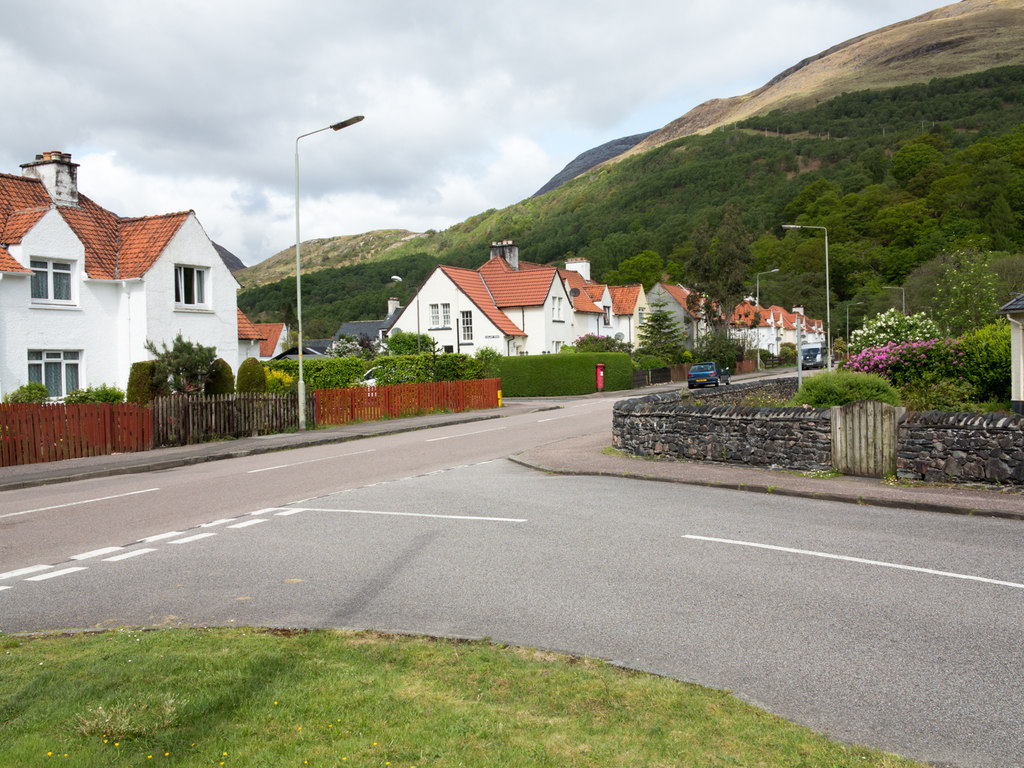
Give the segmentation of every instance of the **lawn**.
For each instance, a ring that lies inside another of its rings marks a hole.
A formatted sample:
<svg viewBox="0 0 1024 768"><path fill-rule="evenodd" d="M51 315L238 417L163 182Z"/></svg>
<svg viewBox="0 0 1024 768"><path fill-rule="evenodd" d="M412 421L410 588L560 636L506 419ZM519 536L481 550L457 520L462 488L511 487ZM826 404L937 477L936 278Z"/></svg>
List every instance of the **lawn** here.
<svg viewBox="0 0 1024 768"><path fill-rule="evenodd" d="M895 756L834 742L742 702L725 693L623 669L603 662L494 644L335 631L296 632L244 629L188 629L23 637L0 635L0 763L5 766L319 766L421 768L428 766L663 766L705 768L716 766L918 766Z"/></svg>

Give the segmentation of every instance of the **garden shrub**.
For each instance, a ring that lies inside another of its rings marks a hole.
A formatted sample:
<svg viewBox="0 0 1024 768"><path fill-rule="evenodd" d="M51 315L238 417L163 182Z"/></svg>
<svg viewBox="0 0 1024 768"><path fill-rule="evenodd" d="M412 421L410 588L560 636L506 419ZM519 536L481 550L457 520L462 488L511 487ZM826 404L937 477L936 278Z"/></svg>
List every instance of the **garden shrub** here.
<svg viewBox="0 0 1024 768"><path fill-rule="evenodd" d="M896 309L891 309L866 321L861 328L852 332L848 344L849 352L856 353L868 348L880 347L895 343L927 340L941 336L937 324L922 312L912 315L907 315Z"/></svg>
<svg viewBox="0 0 1024 768"><path fill-rule="evenodd" d="M796 345L790 342L785 342L780 345L778 356L780 362L784 365L794 365L796 362Z"/></svg>
<svg viewBox="0 0 1024 768"><path fill-rule="evenodd" d="M965 379L940 378L928 375L900 389L901 403L911 411L931 411L964 412L975 411L978 407L975 401L977 397L975 387Z"/></svg>
<svg viewBox="0 0 1024 768"><path fill-rule="evenodd" d="M76 390L69 393L64 399L65 403L73 404L94 403L120 403L125 401L125 393L116 387L111 385L102 384L99 386Z"/></svg>
<svg viewBox="0 0 1024 768"><path fill-rule="evenodd" d="M891 384L879 375L845 370L823 371L824 372L803 379L801 388L790 402L793 405L808 405L818 408L823 408L842 405L863 400L876 400L896 406L900 405L899 393Z"/></svg>
<svg viewBox="0 0 1024 768"><path fill-rule="evenodd" d="M265 369L265 374L266 392L274 394L285 395L297 393L297 378L283 370Z"/></svg>
<svg viewBox="0 0 1024 768"><path fill-rule="evenodd" d="M632 346L629 342L622 340L618 340L610 336L601 336L594 334L585 334L574 341L572 345L577 352L593 353L608 352L620 352L629 354L632 350Z"/></svg>
<svg viewBox="0 0 1024 768"><path fill-rule="evenodd" d="M38 404L47 402L49 395L48 389L44 384L36 382L31 382L19 387L15 390L4 397L4 403L21 404Z"/></svg>
<svg viewBox="0 0 1024 768"><path fill-rule="evenodd" d="M216 349L186 340L179 331L170 348L163 341L159 350L151 339L146 342L145 349L154 355L153 366L153 378L159 385L169 387L173 393L187 393L203 391L212 373L216 357Z"/></svg>
<svg viewBox="0 0 1024 768"><path fill-rule="evenodd" d="M217 358L213 364L208 378L204 387L204 393L208 395L222 395L233 394L235 389L234 376L231 366L226 361L221 358Z"/></svg>
<svg viewBox="0 0 1024 768"><path fill-rule="evenodd" d="M963 362L963 376L974 385L978 401L1006 401L1010 399L1011 375L1010 326L1004 318L999 321L963 335L960 345Z"/></svg>
<svg viewBox="0 0 1024 768"><path fill-rule="evenodd" d="M156 381L153 361L140 361L132 364L129 377L126 394L126 402L142 405L148 405L155 397L167 394L167 388Z"/></svg>
<svg viewBox="0 0 1024 768"><path fill-rule="evenodd" d="M700 338L695 345L693 353L698 362L716 362L719 368L724 368L730 371L735 371L738 358L736 344L726 333L708 333Z"/></svg>
<svg viewBox="0 0 1024 768"><path fill-rule="evenodd" d="M236 382L236 391L240 393L264 393L268 391L267 374L263 365L256 358L248 357L239 367Z"/></svg>
<svg viewBox="0 0 1024 768"><path fill-rule="evenodd" d="M943 379L960 380L965 378L965 358L958 339L937 339L933 338L924 341L894 342L878 347L869 347L853 355L843 364L843 368L852 371L875 374L883 377L896 387L902 387L919 383L926 378L933 380Z"/></svg>
<svg viewBox="0 0 1024 768"><path fill-rule="evenodd" d="M653 355L638 353L633 358L634 367L639 370L648 369L656 369L668 367L670 365L664 359Z"/></svg>
<svg viewBox="0 0 1024 768"><path fill-rule="evenodd" d="M595 371L597 363L605 363L604 389L608 391L624 390L632 388L632 376L633 368L630 356L623 353L578 353L567 355L504 356L500 360L501 388L505 397L529 396L554 396L586 394L596 392Z"/></svg>
<svg viewBox="0 0 1024 768"><path fill-rule="evenodd" d="M307 391L318 389L344 388L358 385L368 367L368 362L358 357L314 357L303 359L303 376ZM267 363L268 371L282 371L297 380L299 371L297 360L275 360Z"/></svg>

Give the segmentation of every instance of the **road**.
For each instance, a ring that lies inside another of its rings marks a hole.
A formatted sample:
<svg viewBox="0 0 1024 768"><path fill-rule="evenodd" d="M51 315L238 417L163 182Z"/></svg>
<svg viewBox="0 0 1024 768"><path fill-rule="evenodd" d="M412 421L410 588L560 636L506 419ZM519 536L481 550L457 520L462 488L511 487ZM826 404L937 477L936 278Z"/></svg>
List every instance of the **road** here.
<svg viewBox="0 0 1024 768"><path fill-rule="evenodd" d="M1020 522L844 505L614 478L549 476L512 464L503 457L537 444L608 429L611 400L566 401L566 409L141 475L0 493L0 630L7 632L77 627L229 625L336 627L480 638L606 658L631 667L720 688L837 739L871 745L942 765L1024 767L1024 539Z"/></svg>

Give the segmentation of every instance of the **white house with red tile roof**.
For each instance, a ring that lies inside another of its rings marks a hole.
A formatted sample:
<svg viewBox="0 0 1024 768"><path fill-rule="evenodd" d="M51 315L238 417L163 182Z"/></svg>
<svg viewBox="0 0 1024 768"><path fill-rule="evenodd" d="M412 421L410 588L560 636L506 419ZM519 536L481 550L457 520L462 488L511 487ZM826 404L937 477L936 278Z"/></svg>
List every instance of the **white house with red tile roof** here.
<svg viewBox="0 0 1024 768"><path fill-rule="evenodd" d="M800 330L800 342L803 347L825 345L824 325L822 319L806 318L802 307L795 307L792 313L775 304L766 309L748 299L738 304L733 313L730 325L730 334L748 349L761 349L770 354L777 355L783 343L790 343L796 345L798 340L797 323L802 319L802 326Z"/></svg>
<svg viewBox="0 0 1024 768"><path fill-rule="evenodd" d="M288 347L289 328L283 323L255 323L255 327L261 335L261 339L258 357L261 360L270 360L285 351Z"/></svg>
<svg viewBox="0 0 1024 768"><path fill-rule="evenodd" d="M258 344L250 325L236 307L238 285L192 211L140 218L121 218L78 193L77 168L67 153L49 152L22 166L23 176L0 174L0 397L30 381L44 382L56 398L74 389L105 384L126 388L131 364L152 357L145 349L146 341L170 345L176 335L211 347L235 368ZM247 338L240 348L240 323Z"/></svg>

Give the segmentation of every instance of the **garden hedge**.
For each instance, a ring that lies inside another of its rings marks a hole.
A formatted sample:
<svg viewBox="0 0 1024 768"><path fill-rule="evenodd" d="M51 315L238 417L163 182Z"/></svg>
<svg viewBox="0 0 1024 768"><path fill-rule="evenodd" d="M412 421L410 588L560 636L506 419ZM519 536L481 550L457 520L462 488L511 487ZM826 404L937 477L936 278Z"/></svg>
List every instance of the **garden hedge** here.
<svg viewBox="0 0 1024 768"><path fill-rule="evenodd" d="M577 353L561 355L540 355L501 357L498 362L500 373L502 394L506 397L541 396L566 396L592 393L596 391L595 370L598 363L605 363L604 389L610 391L627 390L632 388L632 378L633 370L630 355L622 353Z"/></svg>

